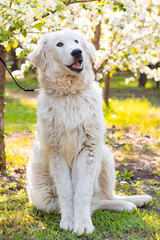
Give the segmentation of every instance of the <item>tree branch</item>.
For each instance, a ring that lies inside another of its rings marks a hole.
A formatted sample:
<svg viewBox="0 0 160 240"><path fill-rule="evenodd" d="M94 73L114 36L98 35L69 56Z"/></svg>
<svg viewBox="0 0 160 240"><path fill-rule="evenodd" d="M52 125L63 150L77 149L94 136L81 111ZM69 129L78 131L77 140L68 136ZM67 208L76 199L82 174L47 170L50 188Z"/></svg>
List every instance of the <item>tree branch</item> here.
<svg viewBox="0 0 160 240"><path fill-rule="evenodd" d="M131 45L137 42L137 41L144 40L144 37L139 37L141 38L138 38L131 42ZM156 30L153 31L147 35L146 34L145 38L152 35L155 31Z"/></svg>
<svg viewBox="0 0 160 240"><path fill-rule="evenodd" d="M13 6L12 5L13 0L10 0L9 7Z"/></svg>
<svg viewBox="0 0 160 240"><path fill-rule="evenodd" d="M103 69L108 62L108 59L105 59L101 65L97 70L95 68L95 72L98 73L102 72Z"/></svg>
<svg viewBox="0 0 160 240"><path fill-rule="evenodd" d="M64 4L67 6L71 4L80 3L96 2L100 2L102 0L76 0L78 1L67 0L69 1Z"/></svg>

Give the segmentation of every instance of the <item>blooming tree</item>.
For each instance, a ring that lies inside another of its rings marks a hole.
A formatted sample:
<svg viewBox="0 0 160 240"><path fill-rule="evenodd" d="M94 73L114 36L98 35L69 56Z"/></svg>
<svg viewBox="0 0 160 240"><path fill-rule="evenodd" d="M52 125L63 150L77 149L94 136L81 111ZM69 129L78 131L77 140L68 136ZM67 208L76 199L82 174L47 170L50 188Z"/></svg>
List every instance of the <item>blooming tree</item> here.
<svg viewBox="0 0 160 240"><path fill-rule="evenodd" d="M92 4L93 0L87 0L83 1L79 0L30 0L26 1L20 0L12 0L8 1L4 0L0 0L0 57L5 61L6 52L10 51L12 48L16 49L16 53L18 57L23 57L27 55L31 50L34 46L36 41L43 33L50 31L55 31L62 28L66 24L62 24L63 22L68 23L65 20L68 8L73 9L75 3L79 9L79 10L83 9L88 8L88 4ZM4 66L0 62L0 129L0 170L4 170L6 166L5 165L5 158L4 135L4 103L5 81L5 70ZM109 1L105 0L97 0L93 6L98 14L100 14L102 6L106 5L110 8L121 8L121 3L120 5L121 0L118 1L114 0ZM27 60L21 67L20 71L16 71L14 75L19 75L21 77L26 68L29 66L29 62Z"/></svg>
<svg viewBox="0 0 160 240"><path fill-rule="evenodd" d="M160 69L152 70L147 67L150 62L154 63L159 60L160 48L160 12L157 0L100 0L96 1L90 0L83 1L79 0L31 0L26 1L18 0L4 1L0 0L0 43L8 52L12 48L16 48L16 53L18 57L24 57L35 47L36 41L41 35L49 31L55 31L66 27L74 29L79 29L85 34L87 39L91 39L97 50L97 55L94 67L97 80L105 78L105 101L108 102L110 77L117 68L121 70L131 70L136 75L138 71L147 73L150 76L154 76L156 80L160 80ZM13 72L18 77L22 77L24 72L29 66L29 61L27 60L22 66L20 70ZM4 98L1 98L0 109L1 119L3 116ZM3 122L0 128L3 131ZM2 132L0 137L3 138ZM3 96L4 91L1 92Z"/></svg>
<svg viewBox="0 0 160 240"><path fill-rule="evenodd" d="M37 3L23 3L23 13L28 16L25 24L27 27L21 35L16 34L14 41L6 42L6 48L9 50L12 46L20 43L18 49L17 47L16 52L19 57L23 56L34 47L36 39L42 34L49 31L54 31L66 27L74 29L79 29L85 34L87 38L92 40L97 50L97 56L94 68L97 80L103 77L105 80L105 100L107 103L110 78L115 69L126 70L130 70L134 73L136 78L138 72L145 73L150 77L154 77L156 81L160 80L160 69L151 69L146 65L159 61L160 49L159 51L160 41L159 35L160 31L160 25L159 6L156 0L141 0L101 1L91 1L33 1ZM21 66L21 70L15 72L14 74L21 78L26 67L30 64L27 60L26 63Z"/></svg>
<svg viewBox="0 0 160 240"><path fill-rule="evenodd" d="M77 27L81 29L89 39L93 39L93 43L95 44L97 50L97 56L94 68L98 79L104 77L105 81L105 101L108 102L109 92L109 87L110 77L117 68L121 70L129 70L133 72L136 77L138 72L145 73L150 77L154 77L156 81L160 80L160 68L154 69L149 68L149 62L154 64L160 60L160 8L157 0L137 0L135 1L125 1L124 5L119 3L120 9L113 6L113 10L105 5L101 4L101 8L99 9L96 3L86 4L79 15L80 10L80 6L74 5L74 7L71 6L66 10L64 19L62 25L67 26ZM136 78L132 77L132 80Z"/></svg>

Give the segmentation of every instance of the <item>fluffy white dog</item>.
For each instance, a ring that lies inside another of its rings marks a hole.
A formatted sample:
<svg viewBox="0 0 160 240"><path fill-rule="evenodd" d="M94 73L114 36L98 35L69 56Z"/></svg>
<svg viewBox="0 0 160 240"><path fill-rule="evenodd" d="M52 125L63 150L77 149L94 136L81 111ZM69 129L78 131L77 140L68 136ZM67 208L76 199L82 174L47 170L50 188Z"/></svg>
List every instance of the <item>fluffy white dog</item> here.
<svg viewBox="0 0 160 240"><path fill-rule="evenodd" d="M76 232L80 235L85 232L89 234L93 231L94 227L91 220L91 212L97 209L111 209L117 211L128 210L148 204L151 200L151 197L147 195L135 196L117 196L114 191L115 183L115 175L114 162L111 153L108 148L104 145L103 140L105 133L105 121L103 116L101 91L94 81L95 77L92 68L92 64L95 54L95 50L92 44L86 42L80 34L75 30L66 30L45 34L39 42L37 47L30 55L30 60L39 70L39 80L41 88L38 98L37 111L38 120L37 127L37 134L32 155L27 168L27 186L30 202L39 209L48 212L61 212L61 217L60 228Z"/></svg>

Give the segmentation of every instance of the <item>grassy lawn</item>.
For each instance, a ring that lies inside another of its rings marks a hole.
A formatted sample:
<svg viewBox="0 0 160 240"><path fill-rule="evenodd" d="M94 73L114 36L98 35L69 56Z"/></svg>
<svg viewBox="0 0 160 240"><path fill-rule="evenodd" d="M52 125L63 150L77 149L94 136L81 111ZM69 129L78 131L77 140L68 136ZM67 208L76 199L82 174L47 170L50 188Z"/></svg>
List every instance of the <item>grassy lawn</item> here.
<svg viewBox="0 0 160 240"><path fill-rule="evenodd" d="M92 214L92 218L95 229L93 233L89 235L78 236L69 232L61 230L59 226L60 220L60 216L52 213L48 214L37 210L30 204L26 193L25 178L26 165L28 161L34 138L33 132L35 128L36 120L36 93L25 93L20 90L7 78L6 93L5 124L6 140L7 169L6 174L1 176L0 197L0 207L1 211L0 216L0 239L12 239L16 240L23 239L43 239L107 239L111 240L118 239L160 239L160 137L160 90L154 88L154 83L149 81L146 89L141 89L137 87L137 83L131 83L126 86L124 82L124 75L119 74L112 78L111 85L111 92L110 109L104 105L104 113L108 129L105 141L112 149L114 156L117 175L116 193L129 195L134 194L143 194L147 193L152 195L153 199L152 203L147 207L131 212L124 211L120 213L116 213L112 211L96 211ZM25 77L25 82L22 82L23 86L30 88L37 88L36 74L32 74Z"/></svg>

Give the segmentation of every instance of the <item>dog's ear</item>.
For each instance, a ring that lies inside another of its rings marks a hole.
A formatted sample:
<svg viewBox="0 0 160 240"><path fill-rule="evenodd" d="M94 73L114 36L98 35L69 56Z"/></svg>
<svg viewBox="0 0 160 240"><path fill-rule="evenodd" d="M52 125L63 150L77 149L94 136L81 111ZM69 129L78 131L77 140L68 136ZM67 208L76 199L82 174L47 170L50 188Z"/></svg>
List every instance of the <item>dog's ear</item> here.
<svg viewBox="0 0 160 240"><path fill-rule="evenodd" d="M34 51L29 54L28 57L33 65L34 65L43 71L46 65L46 40L45 36L43 37L41 37L43 38L39 40L37 46L34 50Z"/></svg>
<svg viewBox="0 0 160 240"><path fill-rule="evenodd" d="M96 55L96 50L93 44L88 42L87 43L87 51L89 55L91 63L92 62L94 62Z"/></svg>

